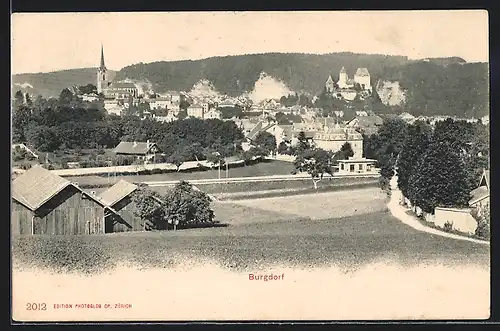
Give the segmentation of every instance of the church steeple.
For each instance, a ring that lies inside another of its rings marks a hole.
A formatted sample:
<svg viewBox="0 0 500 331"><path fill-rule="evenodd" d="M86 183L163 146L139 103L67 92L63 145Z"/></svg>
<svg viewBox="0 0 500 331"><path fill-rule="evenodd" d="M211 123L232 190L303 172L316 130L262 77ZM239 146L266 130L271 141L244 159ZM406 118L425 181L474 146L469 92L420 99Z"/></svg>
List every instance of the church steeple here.
<svg viewBox="0 0 500 331"><path fill-rule="evenodd" d="M105 65L104 58L103 46L101 43L101 54L100 65L98 69L97 70L97 85L96 85L98 93L102 93L109 85L107 74L107 70Z"/></svg>
<svg viewBox="0 0 500 331"><path fill-rule="evenodd" d="M101 54L100 65L99 69L102 70L106 70L104 58L103 46L101 43Z"/></svg>

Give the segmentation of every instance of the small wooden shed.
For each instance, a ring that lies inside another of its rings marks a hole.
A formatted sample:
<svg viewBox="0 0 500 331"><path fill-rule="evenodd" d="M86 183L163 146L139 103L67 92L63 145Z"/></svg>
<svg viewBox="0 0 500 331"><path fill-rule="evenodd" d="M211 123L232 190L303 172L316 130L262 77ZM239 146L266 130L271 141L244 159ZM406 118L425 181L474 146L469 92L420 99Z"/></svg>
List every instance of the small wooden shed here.
<svg viewBox="0 0 500 331"><path fill-rule="evenodd" d="M132 199L138 188L138 186L124 180L120 180L110 188L102 193L99 198L108 207L112 208L115 212L108 215L105 220L105 233L136 231L142 231L147 229L147 225L138 217L134 215L136 209L136 205Z"/></svg>
<svg viewBox="0 0 500 331"><path fill-rule="evenodd" d="M38 234L61 235L76 235L104 233L104 219L106 213L114 213L114 211L96 198L82 190L76 185L46 169L36 165L12 181L12 211L11 216L12 234Z"/></svg>

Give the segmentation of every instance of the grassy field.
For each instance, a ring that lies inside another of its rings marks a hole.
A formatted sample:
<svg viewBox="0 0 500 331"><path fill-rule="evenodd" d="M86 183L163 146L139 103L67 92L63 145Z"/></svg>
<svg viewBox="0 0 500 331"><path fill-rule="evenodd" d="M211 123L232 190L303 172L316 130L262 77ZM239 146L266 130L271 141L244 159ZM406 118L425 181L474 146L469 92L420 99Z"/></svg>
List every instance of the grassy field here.
<svg viewBox="0 0 500 331"><path fill-rule="evenodd" d="M440 237L417 231L403 224L385 211L385 198L368 189L364 192L354 192L350 195L334 192L315 195L280 198L261 199L259 203L248 201L214 203L214 209L217 219L228 226L223 227L175 231L122 233L90 236L42 236L13 238L13 255L14 267L19 269L27 266L48 267L65 272L72 271L95 273L122 263L128 263L140 268L177 266L187 260L210 259L227 268L238 270L245 270L275 264L304 267L333 265L349 269L380 259L390 259L408 265L425 262L442 263L451 265L467 263L485 266L489 261L489 248L482 245Z"/></svg>
<svg viewBox="0 0 500 331"><path fill-rule="evenodd" d="M190 172L175 172L163 174L149 175L137 175L110 177L104 176L78 176L64 177L72 182L78 182L80 186L95 185L111 185L121 179L133 182L158 181L186 180L207 179L214 179L218 178L218 169L213 170ZM287 174L291 174L294 168L293 164L289 162L274 160L267 160L253 165L231 168L228 172L229 177L248 177ZM221 175L222 179L226 177L225 169L221 169Z"/></svg>

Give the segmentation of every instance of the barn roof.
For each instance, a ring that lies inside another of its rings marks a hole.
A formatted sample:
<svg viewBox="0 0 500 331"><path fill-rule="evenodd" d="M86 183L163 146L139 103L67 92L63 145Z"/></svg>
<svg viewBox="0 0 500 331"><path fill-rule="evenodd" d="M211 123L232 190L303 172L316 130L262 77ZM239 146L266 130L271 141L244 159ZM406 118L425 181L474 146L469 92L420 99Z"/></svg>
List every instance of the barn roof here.
<svg viewBox="0 0 500 331"><path fill-rule="evenodd" d="M12 183L12 197L33 211L40 207L58 193L68 186L72 184L67 180L35 164L34 166L17 178Z"/></svg>
<svg viewBox="0 0 500 331"><path fill-rule="evenodd" d="M118 154L119 154L142 155L147 153L155 144L156 143L140 142L124 142L122 141L115 147L114 152Z"/></svg>
<svg viewBox="0 0 500 331"><path fill-rule="evenodd" d="M139 187L135 185L122 179L115 184L107 190L100 194L100 200L108 206L112 206L136 190Z"/></svg>
<svg viewBox="0 0 500 331"><path fill-rule="evenodd" d="M104 207L104 203L99 198L85 192L69 181L38 165L34 165L34 166L15 179L12 183L12 198L33 211L37 210L43 205L68 186L72 186L99 204Z"/></svg>

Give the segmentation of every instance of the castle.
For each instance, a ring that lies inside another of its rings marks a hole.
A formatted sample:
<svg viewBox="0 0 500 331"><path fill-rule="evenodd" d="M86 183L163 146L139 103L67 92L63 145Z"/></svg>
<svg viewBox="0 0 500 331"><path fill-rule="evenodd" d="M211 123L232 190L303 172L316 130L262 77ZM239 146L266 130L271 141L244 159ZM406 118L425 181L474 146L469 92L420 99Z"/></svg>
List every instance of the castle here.
<svg viewBox="0 0 500 331"><path fill-rule="evenodd" d="M96 85L98 93L102 93L106 98L111 99L118 99L127 100L132 97L132 98L136 98L138 95L138 90L135 84L127 82L110 82L107 69L105 65L104 56L103 46L101 44L101 54L100 65L97 71L97 83Z"/></svg>
<svg viewBox="0 0 500 331"><path fill-rule="evenodd" d="M367 68L358 68L354 75L354 79L350 79L344 67L343 66L339 73L339 80L335 83L330 75L327 80L325 84L326 91L329 93L333 93L336 89L336 85L339 87L337 88L343 90L348 89L354 89L355 84L359 84L362 90L368 91L371 90L371 82L370 75Z"/></svg>

